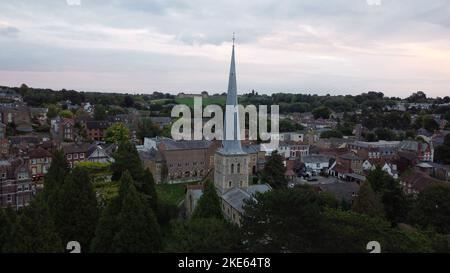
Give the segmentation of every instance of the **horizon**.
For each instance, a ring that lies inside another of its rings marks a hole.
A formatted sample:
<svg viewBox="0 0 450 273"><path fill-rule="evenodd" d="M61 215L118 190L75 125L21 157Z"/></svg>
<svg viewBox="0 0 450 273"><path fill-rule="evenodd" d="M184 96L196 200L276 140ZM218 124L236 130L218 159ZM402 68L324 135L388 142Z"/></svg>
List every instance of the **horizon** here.
<svg viewBox="0 0 450 273"><path fill-rule="evenodd" d="M168 94L176 96L181 94L197 96L200 96L202 92L207 92L209 96L225 96L226 91L222 92L211 91L209 90L204 90L197 92L179 91L181 92L167 92L159 90L144 92L110 91L96 91L71 89L69 88L55 89L44 87L40 87L30 86L23 82L20 86L5 86L0 84L0 87L8 88L13 89L19 89L23 84L32 89L45 90L50 90L53 92L59 92L63 90L70 91L85 93L96 93L113 94L145 96L146 95L152 95L155 91L164 94ZM315 96L356 96L373 92L378 93L382 93L384 97L389 99L400 98L401 100L405 100L409 97L415 93L420 92L426 93L427 99L435 99L448 97L448 95L441 97L437 96L435 97L429 96L426 92L421 90L413 91L408 95L404 96L389 96L382 92L371 90L353 94L334 94L326 93L322 94L302 92L265 92L261 93L256 90L250 90L252 91L238 92L238 97L249 94L253 91L259 95L264 95L271 96L274 94L299 94Z"/></svg>
<svg viewBox="0 0 450 273"><path fill-rule="evenodd" d="M221 94L226 91L228 64L231 51L232 33L236 31L237 82L239 94L255 91L261 94L294 93L325 95L356 95L370 91L381 92L386 96L404 98L420 90L432 97L445 97L450 89L450 46L447 38L450 34L450 20L445 13L450 10L450 4L443 0L436 0L426 3L419 1L389 1L343 0L325 1L285 1L282 6L270 0L259 3L220 2L212 4L205 1L146 2L142 1L80 1L48 0L39 2L19 1L0 3L0 8L4 11L0 16L0 86L19 86L24 83L33 88L65 89L92 92L147 94L155 91L174 94L182 92L195 94L205 91Z"/></svg>

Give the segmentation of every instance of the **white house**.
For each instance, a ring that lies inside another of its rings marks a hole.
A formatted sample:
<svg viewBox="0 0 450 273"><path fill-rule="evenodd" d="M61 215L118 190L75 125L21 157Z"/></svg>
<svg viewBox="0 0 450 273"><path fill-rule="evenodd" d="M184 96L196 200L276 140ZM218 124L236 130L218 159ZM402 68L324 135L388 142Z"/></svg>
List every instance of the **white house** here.
<svg viewBox="0 0 450 273"><path fill-rule="evenodd" d="M317 174L324 170L328 169L330 166L330 159L328 156L320 155L310 155L302 157L302 161L305 165L306 170Z"/></svg>

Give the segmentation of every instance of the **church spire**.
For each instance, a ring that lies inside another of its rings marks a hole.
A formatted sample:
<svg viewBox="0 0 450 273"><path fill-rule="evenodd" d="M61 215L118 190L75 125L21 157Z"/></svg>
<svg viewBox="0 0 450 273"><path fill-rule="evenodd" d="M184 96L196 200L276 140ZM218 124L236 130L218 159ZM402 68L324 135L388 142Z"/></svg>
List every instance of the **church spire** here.
<svg viewBox="0 0 450 273"><path fill-rule="evenodd" d="M225 123L224 130L224 139L222 143L223 147L222 152L228 154L243 154L240 139L239 114L237 110L238 103L237 100L237 85L236 80L235 57L235 38L233 32L233 41L231 61L229 77L226 105ZM226 135L228 131L231 135L231 136Z"/></svg>

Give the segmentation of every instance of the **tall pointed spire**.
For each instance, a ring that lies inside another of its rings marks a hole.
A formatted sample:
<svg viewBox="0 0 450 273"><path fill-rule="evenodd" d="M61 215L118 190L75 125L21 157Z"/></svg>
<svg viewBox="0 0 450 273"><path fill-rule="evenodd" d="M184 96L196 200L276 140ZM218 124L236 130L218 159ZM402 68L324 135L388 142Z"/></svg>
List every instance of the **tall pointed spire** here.
<svg viewBox="0 0 450 273"><path fill-rule="evenodd" d="M225 123L224 130L224 139L222 143L223 148L222 152L226 154L242 154L243 152L241 145L240 137L239 114L237 110L238 103L237 98L237 85L236 80L235 57L235 38L233 32L233 41L231 61L229 77L226 105ZM229 135L227 135L227 131Z"/></svg>

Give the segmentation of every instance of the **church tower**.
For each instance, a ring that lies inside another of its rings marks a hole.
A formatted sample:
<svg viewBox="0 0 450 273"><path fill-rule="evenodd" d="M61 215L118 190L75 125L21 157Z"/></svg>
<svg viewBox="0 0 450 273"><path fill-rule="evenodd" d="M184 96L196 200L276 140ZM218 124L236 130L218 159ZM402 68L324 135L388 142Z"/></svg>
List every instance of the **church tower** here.
<svg viewBox="0 0 450 273"><path fill-rule="evenodd" d="M239 118L237 96L236 72L235 67L235 55L234 36L233 38L233 43L229 79L226 104L226 112L224 120L224 134L221 148L216 153L214 159L214 182L217 189L222 193L234 187L247 188L249 183L249 174L248 170L249 160L249 155L242 150L240 136Z"/></svg>

